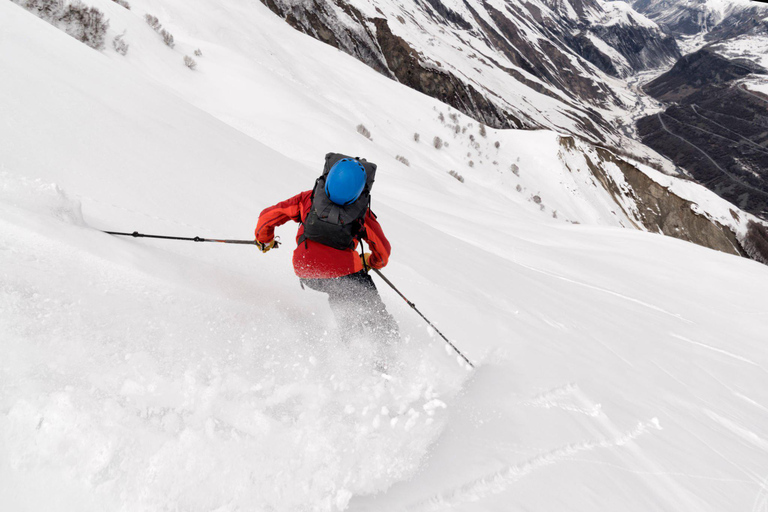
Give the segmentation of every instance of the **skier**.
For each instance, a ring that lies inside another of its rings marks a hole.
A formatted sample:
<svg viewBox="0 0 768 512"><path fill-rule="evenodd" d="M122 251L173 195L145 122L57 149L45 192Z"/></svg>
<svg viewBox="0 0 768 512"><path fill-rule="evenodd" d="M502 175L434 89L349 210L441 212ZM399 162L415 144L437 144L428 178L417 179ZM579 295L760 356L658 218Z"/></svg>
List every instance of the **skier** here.
<svg viewBox="0 0 768 512"><path fill-rule="evenodd" d="M378 343L376 367L386 372L386 347L399 338L398 325L388 312L368 272L368 268L381 269L387 264L391 248L376 217L370 209L370 193L375 177L376 165L361 158L354 158L341 154L327 153L322 175L316 180L314 188L265 209L261 212L255 234L260 248L264 254L275 246L274 229L290 220L300 223L293 258L294 270L302 285L327 294L330 306L339 326L342 340L346 342L365 332L370 332ZM364 242L368 245L370 252L357 253L358 243Z"/></svg>

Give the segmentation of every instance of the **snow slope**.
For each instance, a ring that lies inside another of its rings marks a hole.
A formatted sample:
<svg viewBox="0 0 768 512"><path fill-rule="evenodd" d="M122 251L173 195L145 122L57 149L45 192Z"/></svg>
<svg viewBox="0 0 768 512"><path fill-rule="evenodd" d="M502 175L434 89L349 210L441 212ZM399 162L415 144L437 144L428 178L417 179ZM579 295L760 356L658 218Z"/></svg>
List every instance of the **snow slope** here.
<svg viewBox="0 0 768 512"><path fill-rule="evenodd" d="M768 283L767 267L665 237L622 228L601 188L589 186L586 170L564 171L556 135L549 132L492 132L471 144L438 118L439 104L377 75L361 64L291 30L259 4L242 4L235 17L260 28L221 30L234 12L210 7L193 37L157 3L153 10L177 37L177 52L164 48L151 31L133 37L126 63L116 54L94 52L7 1L0 4L0 142L0 328L4 358L0 359L0 503L10 510L510 510L763 510L767 503L768 393L764 344L768 318L759 300ZM299 289L289 267L294 226L280 228L286 246L265 256L248 247L113 238L97 232L103 228L248 239L261 208L310 186L325 150L362 154L380 164L374 206L395 250L386 274L479 365L470 373L388 288L381 291L406 336L394 353L402 367L391 382L370 372L367 341L346 348L335 342L333 321L321 295ZM263 42L258 58L245 59L225 45L204 44L211 33L238 46ZM110 11L114 31L142 17L138 1L131 11ZM204 53L197 74L182 67L180 55L200 45ZM427 143L437 134L452 143L439 151ZM373 142L354 131L360 121L371 129ZM446 173L453 167L467 177L463 185ZM469 149L477 165L460 167ZM395 161L396 153L409 157L410 167ZM130 26L128 36L143 29L141 21ZM104 1L103 10L123 8Z"/></svg>

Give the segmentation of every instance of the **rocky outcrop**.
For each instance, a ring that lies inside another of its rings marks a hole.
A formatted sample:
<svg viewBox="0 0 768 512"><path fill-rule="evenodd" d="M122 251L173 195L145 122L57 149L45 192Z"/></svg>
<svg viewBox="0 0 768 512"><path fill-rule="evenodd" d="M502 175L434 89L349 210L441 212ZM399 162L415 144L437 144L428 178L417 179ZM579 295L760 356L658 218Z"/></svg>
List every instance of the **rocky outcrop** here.
<svg viewBox="0 0 768 512"><path fill-rule="evenodd" d="M732 228L714 220L700 212L694 203L677 195L652 179L638 168L607 149L595 146L594 151L584 152L589 169L604 189L609 192L615 202L639 229L662 234L734 255L749 256ZM567 150L581 152L583 141L578 142L572 137L563 137L560 144ZM606 168L607 164L615 165L621 171L623 180L617 181Z"/></svg>
<svg viewBox="0 0 768 512"><path fill-rule="evenodd" d="M748 224L747 233L742 244L749 257L764 264L768 265L768 226L753 221Z"/></svg>
<svg viewBox="0 0 768 512"><path fill-rule="evenodd" d="M441 20L445 20L456 27L463 30L472 30L472 25L458 13L444 5L441 0L425 0L434 11L437 14L433 18L436 22L440 23ZM418 4L420 0L415 0Z"/></svg>
<svg viewBox="0 0 768 512"><path fill-rule="evenodd" d="M393 77L377 44L375 35L366 23L367 19L360 11L350 5L342 3L345 14L358 22L354 24L342 23L339 19L334 4L323 0L308 0L302 3L286 2L279 0L261 0L269 9L282 18L294 28L355 57L386 76Z"/></svg>
<svg viewBox="0 0 768 512"><path fill-rule="evenodd" d="M503 128L521 128L525 125L517 118L488 99L471 85L463 82L449 73L423 65L420 61L417 52L401 38L393 34L386 19L376 17L373 21L376 28L377 41L388 67L398 81L414 89L437 99L489 126Z"/></svg>
<svg viewBox="0 0 768 512"><path fill-rule="evenodd" d="M681 55L680 51L674 38L663 34L659 31L640 26L622 25L598 26L590 29L596 36L622 55L629 66L629 72L616 72L611 74L622 77L643 70L656 68L668 63L676 61Z"/></svg>

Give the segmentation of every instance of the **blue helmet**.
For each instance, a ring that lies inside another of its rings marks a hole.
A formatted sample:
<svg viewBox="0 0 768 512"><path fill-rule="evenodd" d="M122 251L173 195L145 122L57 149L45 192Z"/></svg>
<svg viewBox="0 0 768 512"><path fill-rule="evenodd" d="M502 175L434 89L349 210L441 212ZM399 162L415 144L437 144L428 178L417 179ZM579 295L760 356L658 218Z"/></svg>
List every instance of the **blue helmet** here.
<svg viewBox="0 0 768 512"><path fill-rule="evenodd" d="M358 199L365 187L367 179L367 174L362 164L357 160L350 158L344 158L335 163L328 172L325 185L325 191L330 200L337 205L348 205L354 202Z"/></svg>

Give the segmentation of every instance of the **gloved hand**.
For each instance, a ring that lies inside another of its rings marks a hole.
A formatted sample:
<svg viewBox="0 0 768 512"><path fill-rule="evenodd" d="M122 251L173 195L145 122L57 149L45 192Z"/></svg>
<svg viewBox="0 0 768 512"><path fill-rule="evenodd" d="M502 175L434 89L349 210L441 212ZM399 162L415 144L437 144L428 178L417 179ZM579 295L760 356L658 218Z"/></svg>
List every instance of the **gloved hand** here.
<svg viewBox="0 0 768 512"><path fill-rule="evenodd" d="M257 241L257 245L262 252L265 253L267 252L274 247L278 247L278 243L274 238L269 242L265 243L261 243Z"/></svg>
<svg viewBox="0 0 768 512"><path fill-rule="evenodd" d="M371 268L373 268L370 264L369 259L370 261L371 253L367 252L363 254L362 253L361 257L364 269L367 270Z"/></svg>

